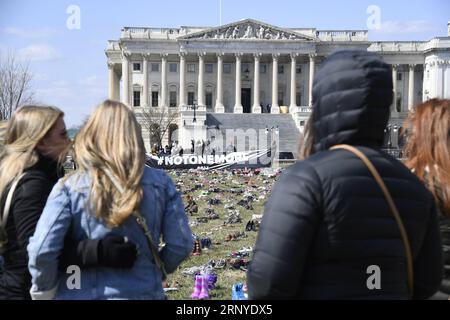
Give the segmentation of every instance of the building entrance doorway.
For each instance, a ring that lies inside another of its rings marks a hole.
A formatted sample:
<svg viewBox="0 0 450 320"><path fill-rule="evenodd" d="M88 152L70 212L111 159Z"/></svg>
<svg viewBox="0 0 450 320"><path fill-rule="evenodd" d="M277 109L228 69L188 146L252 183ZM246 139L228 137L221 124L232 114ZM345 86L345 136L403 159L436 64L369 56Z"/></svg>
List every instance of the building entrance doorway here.
<svg viewBox="0 0 450 320"><path fill-rule="evenodd" d="M241 101L243 108L243 113L251 113L251 89L249 88L242 88L241 91Z"/></svg>

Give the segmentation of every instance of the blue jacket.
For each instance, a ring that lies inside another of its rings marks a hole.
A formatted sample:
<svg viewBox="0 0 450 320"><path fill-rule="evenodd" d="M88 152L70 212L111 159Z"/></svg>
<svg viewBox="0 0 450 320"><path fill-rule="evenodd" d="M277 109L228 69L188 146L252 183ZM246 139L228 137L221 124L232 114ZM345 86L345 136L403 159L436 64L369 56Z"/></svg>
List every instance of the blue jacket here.
<svg viewBox="0 0 450 320"><path fill-rule="evenodd" d="M155 263L144 232L132 215L120 226L112 230L88 211L86 205L90 192L90 180L89 175L78 172L64 180L60 180L51 192L35 232L28 245L29 262L28 266L32 277L32 287L30 292L33 299L165 299L162 285L162 275ZM144 194L140 207L140 212L145 218L152 234L154 243L158 243L161 236L165 245L160 254L168 273L174 272L181 262L191 253L193 246L192 236L181 198L172 181L164 171L146 167L141 182ZM66 233L74 242L86 239L99 239L111 232L126 237L138 247L139 255L132 269L98 268L81 269L79 280L73 268L65 273L58 272L58 258L62 252Z"/></svg>

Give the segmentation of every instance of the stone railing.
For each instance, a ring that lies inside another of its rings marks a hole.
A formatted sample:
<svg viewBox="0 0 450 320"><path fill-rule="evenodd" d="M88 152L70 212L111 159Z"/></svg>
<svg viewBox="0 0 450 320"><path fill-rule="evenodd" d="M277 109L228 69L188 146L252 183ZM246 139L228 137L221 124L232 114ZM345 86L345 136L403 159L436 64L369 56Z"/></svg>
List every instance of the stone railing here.
<svg viewBox="0 0 450 320"><path fill-rule="evenodd" d="M312 112L312 108L308 106L298 106L296 112L306 113L310 113Z"/></svg>
<svg viewBox="0 0 450 320"><path fill-rule="evenodd" d="M177 28L157 28L135 27L124 27L121 31L121 38L128 39L174 39L182 35L186 35L186 30Z"/></svg>
<svg viewBox="0 0 450 320"><path fill-rule="evenodd" d="M106 50L117 51L121 51L120 46L118 41L108 41Z"/></svg>
<svg viewBox="0 0 450 320"><path fill-rule="evenodd" d="M450 38L448 37L436 37L438 38L434 38L427 42L423 44L423 50L439 49L441 48L446 49L450 47Z"/></svg>
<svg viewBox="0 0 450 320"><path fill-rule="evenodd" d="M385 52L418 52L423 51L425 43L427 42L423 42L418 41L414 42L378 42L372 43L368 49L368 51Z"/></svg>
<svg viewBox="0 0 450 320"><path fill-rule="evenodd" d="M321 31L316 31L316 35L320 40L325 41L368 41L368 30L319 30Z"/></svg>

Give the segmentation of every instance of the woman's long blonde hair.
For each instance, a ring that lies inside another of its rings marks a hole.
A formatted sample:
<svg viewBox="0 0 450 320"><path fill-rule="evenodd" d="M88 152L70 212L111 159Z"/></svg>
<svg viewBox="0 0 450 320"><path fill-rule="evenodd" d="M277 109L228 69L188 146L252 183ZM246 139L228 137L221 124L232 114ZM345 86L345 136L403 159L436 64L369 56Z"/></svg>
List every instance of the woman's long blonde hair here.
<svg viewBox="0 0 450 320"><path fill-rule="evenodd" d="M25 170L38 162L39 158L37 150L37 146L42 139L49 133L56 123L59 118L64 116L63 112L57 108L48 106L23 106L17 110L7 124L2 136L3 144L0 153L0 195L2 195L9 184L18 176L22 174Z"/></svg>
<svg viewBox="0 0 450 320"><path fill-rule="evenodd" d="M405 122L407 134L407 141L404 152L407 157L406 165L426 184L435 197L438 203L443 209L445 215L450 216L450 100L432 99L417 106L415 112L411 114Z"/></svg>
<svg viewBox="0 0 450 320"><path fill-rule="evenodd" d="M122 103L111 100L106 100L97 108L77 135L74 144L75 158L81 171L88 173L92 179L92 186L89 199L90 207L97 218L103 221L110 227L117 227L122 223L139 207L143 194L140 181L144 171L145 161L145 151L140 127L132 110ZM121 185L123 193L118 190L111 179L105 172L110 173L115 181Z"/></svg>

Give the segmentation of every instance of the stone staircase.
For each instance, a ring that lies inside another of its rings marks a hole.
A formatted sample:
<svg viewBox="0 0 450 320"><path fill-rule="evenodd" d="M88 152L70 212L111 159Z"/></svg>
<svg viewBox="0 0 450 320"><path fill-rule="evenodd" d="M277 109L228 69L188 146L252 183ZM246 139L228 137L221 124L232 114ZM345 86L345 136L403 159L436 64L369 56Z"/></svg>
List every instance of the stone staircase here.
<svg viewBox="0 0 450 320"><path fill-rule="evenodd" d="M210 136L219 130L225 138L226 129L241 129L245 131L249 129L255 129L258 136L260 132L264 132L267 127L270 134L270 129L278 126L279 138L279 152L292 152L295 158L297 151L298 142L300 133L291 115L289 114L243 114L225 113L221 114L217 113L207 113L206 118L206 124L208 128L208 136ZM268 138L268 143L266 146L270 145L270 138ZM227 146L230 141L226 141Z"/></svg>

